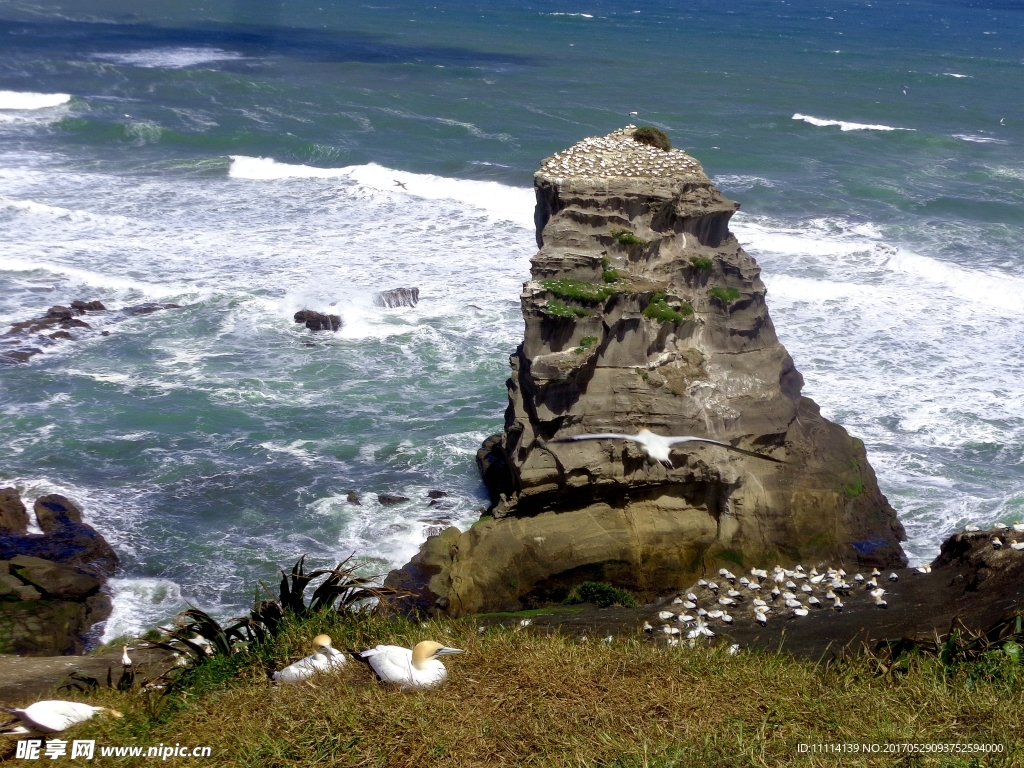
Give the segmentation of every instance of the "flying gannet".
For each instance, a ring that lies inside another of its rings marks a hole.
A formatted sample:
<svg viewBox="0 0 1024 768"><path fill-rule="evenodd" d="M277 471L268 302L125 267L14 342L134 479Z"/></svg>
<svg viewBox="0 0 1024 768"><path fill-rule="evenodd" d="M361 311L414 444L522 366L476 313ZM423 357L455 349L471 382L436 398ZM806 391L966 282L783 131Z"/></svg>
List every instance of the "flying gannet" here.
<svg viewBox="0 0 1024 768"><path fill-rule="evenodd" d="M622 439L639 444L645 455L669 468L673 466L670 459L670 452L674 444L694 442L705 443L716 445L741 454L777 463L787 463L779 459L738 448L727 443L706 438L691 436L664 436L658 435L645 428L641 428L636 435L613 433L581 434L552 441L562 443L583 440Z"/></svg>
<svg viewBox="0 0 1024 768"><path fill-rule="evenodd" d="M294 683L303 681L319 673L325 673L338 669L348 661L345 654L333 648L331 644L331 638L323 633L314 638L312 643L315 650L313 654L302 659L275 672L272 677L273 681L279 683Z"/></svg>
<svg viewBox="0 0 1024 768"><path fill-rule="evenodd" d="M444 655L464 653L464 650L448 647L433 641L422 641L412 649L389 645L381 645L357 653L356 657L365 662L382 682L394 685L401 689L433 687L441 683L447 678L447 671L443 664L437 657Z"/></svg>
<svg viewBox="0 0 1024 768"><path fill-rule="evenodd" d="M23 709L19 708L11 709L0 707L1 711L17 716L20 720L33 730L45 733L57 733L79 723L84 722L101 713L120 718L122 713L106 707L94 706L79 702L56 700L43 700L35 703Z"/></svg>

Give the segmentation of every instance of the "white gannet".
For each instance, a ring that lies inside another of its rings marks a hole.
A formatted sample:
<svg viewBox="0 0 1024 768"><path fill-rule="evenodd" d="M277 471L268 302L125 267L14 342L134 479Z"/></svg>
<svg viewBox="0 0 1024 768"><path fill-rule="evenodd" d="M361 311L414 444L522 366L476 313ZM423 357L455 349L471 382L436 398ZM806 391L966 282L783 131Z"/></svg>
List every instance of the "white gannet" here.
<svg viewBox="0 0 1024 768"><path fill-rule="evenodd" d="M676 617L676 620L680 623L685 624L694 621L694 618L688 614L681 614Z"/></svg>
<svg viewBox="0 0 1024 768"><path fill-rule="evenodd" d="M881 608L887 608L887 601L883 600L885 599L880 597L875 600L875 606Z"/></svg>
<svg viewBox="0 0 1024 768"><path fill-rule="evenodd" d="M756 582L751 582L746 585L749 591L761 591L761 585Z"/></svg>
<svg viewBox="0 0 1024 768"><path fill-rule="evenodd" d="M825 598L829 600L834 600L836 597L836 593L831 589L829 589L825 594Z"/></svg>
<svg viewBox="0 0 1024 768"><path fill-rule="evenodd" d="M666 624L667 625L663 625L662 630L663 633L670 636L675 635L679 635L681 630L677 627L673 627Z"/></svg>
<svg viewBox="0 0 1024 768"><path fill-rule="evenodd" d="M888 580L891 582L897 582L899 578L897 574L893 572L888 576Z"/></svg>
<svg viewBox="0 0 1024 768"><path fill-rule="evenodd" d="M123 667L132 667L132 661L128 654L129 647L126 643L123 646L123 653L121 661Z"/></svg>
<svg viewBox="0 0 1024 768"><path fill-rule="evenodd" d="M790 580L791 581L786 581L784 585L786 588L791 590L796 588L796 583Z"/></svg>
<svg viewBox="0 0 1024 768"><path fill-rule="evenodd" d="M448 647L433 641L421 641L412 649L389 645L379 645L374 648L361 651L358 655L373 671L382 682L394 685L402 689L431 687L442 683L447 677L447 671L443 664L437 657L444 655L464 653L464 650Z"/></svg>
<svg viewBox="0 0 1024 768"><path fill-rule="evenodd" d="M694 603L698 602L698 598L694 593L690 592L691 593L687 593L686 597L690 602L694 602Z"/></svg>
<svg viewBox="0 0 1024 768"><path fill-rule="evenodd" d="M649 634L653 633L653 627L648 621L644 621L642 629L645 633Z"/></svg>
<svg viewBox="0 0 1024 768"><path fill-rule="evenodd" d="M532 619L527 618L520 620L520 627L524 628L529 626L533 623Z"/></svg>
<svg viewBox="0 0 1024 768"><path fill-rule="evenodd" d="M877 577L873 577L865 582L865 588L876 588L878 585L877 581Z"/></svg>
<svg viewBox="0 0 1024 768"><path fill-rule="evenodd" d="M713 444L746 455L778 463L787 463L778 459L751 451L744 450L723 442L706 438L691 436L664 436L658 435L645 428L641 428L636 435L629 435L617 433L608 433L586 434L557 439L553 441L559 443L583 440L622 439L639 444L645 455L669 468L673 467L669 456L673 444L695 442Z"/></svg>
<svg viewBox="0 0 1024 768"><path fill-rule="evenodd" d="M750 580L745 577L740 577L738 581L741 585L746 586L750 585Z"/></svg>
<svg viewBox="0 0 1024 768"><path fill-rule="evenodd" d="M728 597L721 597L718 601L719 604L725 606L731 606L736 604L736 600L732 598Z"/></svg>
<svg viewBox="0 0 1024 768"><path fill-rule="evenodd" d="M782 593L783 600L791 600L796 599L795 593L789 591Z"/></svg>
<svg viewBox="0 0 1024 768"><path fill-rule="evenodd" d="M668 638L667 641L667 645L671 647L675 647L679 645L679 639L677 638Z"/></svg>
<svg viewBox="0 0 1024 768"><path fill-rule="evenodd" d="M718 584L714 582L707 582L706 587L710 590L714 592L717 592L719 588Z"/></svg>
<svg viewBox="0 0 1024 768"><path fill-rule="evenodd" d="M874 568L871 573L872 578L873 577L877 577L881 575L881 572L876 568Z"/></svg>
<svg viewBox="0 0 1024 768"><path fill-rule="evenodd" d="M759 599L754 599L753 601L753 605L757 607L767 607L767 605L766 601Z"/></svg>
<svg viewBox="0 0 1024 768"><path fill-rule="evenodd" d="M314 638L312 643L315 650L313 654L302 659L275 672L272 677L273 681L279 683L294 683L304 681L318 673L330 672L339 668L347 662L347 658L345 654L333 648L331 644L331 638L324 633Z"/></svg>
<svg viewBox="0 0 1024 768"><path fill-rule="evenodd" d="M0 710L16 716L32 730L47 733L57 733L77 724L84 722L101 713L120 718L122 713L106 707L94 706L79 702L56 700L43 700L24 708L8 708L0 707Z"/></svg>
<svg viewBox="0 0 1024 768"><path fill-rule="evenodd" d="M807 616L809 612L807 608L801 606L793 609L793 613L795 616L802 617Z"/></svg>
<svg viewBox="0 0 1024 768"><path fill-rule="evenodd" d="M683 598L679 597L675 597L671 602L671 604L675 605L679 605L683 603L684 602Z"/></svg>
<svg viewBox="0 0 1024 768"><path fill-rule="evenodd" d="M812 587L808 584L804 584L800 588L802 592L807 593L812 593L813 591Z"/></svg>
<svg viewBox="0 0 1024 768"><path fill-rule="evenodd" d="M737 655L741 649L739 643L730 645L729 650L729 655Z"/></svg>
<svg viewBox="0 0 1024 768"><path fill-rule="evenodd" d="M805 568L801 565L799 564L795 566L794 567L794 571L799 572L804 572Z"/></svg>
<svg viewBox="0 0 1024 768"><path fill-rule="evenodd" d="M672 618L676 615L670 611L661 611L657 614L659 619L664 621Z"/></svg>
<svg viewBox="0 0 1024 768"><path fill-rule="evenodd" d="M738 598L742 595L740 592L734 589L729 589L727 592L727 596L731 598Z"/></svg>
<svg viewBox="0 0 1024 768"><path fill-rule="evenodd" d="M1011 548L1018 551L1024 550L1024 543L1018 543L1015 539L1010 542Z"/></svg>
<svg viewBox="0 0 1024 768"><path fill-rule="evenodd" d="M781 594L781 592L777 587L773 587L770 594L772 599L774 600L778 598Z"/></svg>
<svg viewBox="0 0 1024 768"><path fill-rule="evenodd" d="M788 599L785 601L785 605L790 608L795 609L801 607L802 605L798 600L792 599Z"/></svg>
<svg viewBox="0 0 1024 768"><path fill-rule="evenodd" d="M993 548L998 550L1002 548L1003 544L999 537L993 537L991 541Z"/></svg>
<svg viewBox="0 0 1024 768"><path fill-rule="evenodd" d="M766 626L767 622L767 615L762 612L755 612L754 618L757 623L761 626Z"/></svg>
<svg viewBox="0 0 1024 768"><path fill-rule="evenodd" d="M699 579L697 582L697 586L704 587L708 585L707 581L703 579Z"/></svg>
<svg viewBox="0 0 1024 768"><path fill-rule="evenodd" d="M885 589L879 587L870 591L869 594L873 597L877 599L882 597L885 593Z"/></svg>
<svg viewBox="0 0 1024 768"><path fill-rule="evenodd" d="M845 570L841 568L839 569L838 569L837 573L840 578L844 578L848 575L845 571Z"/></svg>
<svg viewBox="0 0 1024 768"><path fill-rule="evenodd" d="M1016 520L1012 526L1013 530L1020 533L1024 531L1024 524L1020 520Z"/></svg>
<svg viewBox="0 0 1024 768"><path fill-rule="evenodd" d="M835 596L833 607L837 612L841 612L844 606L840 598Z"/></svg>
<svg viewBox="0 0 1024 768"><path fill-rule="evenodd" d="M717 609L707 612L707 617L713 619L717 619L724 615L724 611Z"/></svg>
<svg viewBox="0 0 1024 768"><path fill-rule="evenodd" d="M732 624L733 622L733 618L731 615L727 614L723 614L721 618L724 623L728 624Z"/></svg>
<svg viewBox="0 0 1024 768"><path fill-rule="evenodd" d="M808 598L808 604L813 607L820 607L820 601L816 596L812 596Z"/></svg>
<svg viewBox="0 0 1024 768"><path fill-rule="evenodd" d="M917 567L916 570L919 573L923 574L927 574L931 572L932 569L930 564L925 564Z"/></svg>
<svg viewBox="0 0 1024 768"><path fill-rule="evenodd" d="M698 608L696 612L697 612L698 616L701 617L706 616L708 612L704 609L702 608Z"/></svg>
<svg viewBox="0 0 1024 768"><path fill-rule="evenodd" d="M810 582L813 584L820 584L825 578L825 574L821 574L810 577Z"/></svg>
<svg viewBox="0 0 1024 768"><path fill-rule="evenodd" d="M685 610L694 610L697 606L697 602L688 600L681 603Z"/></svg>
<svg viewBox="0 0 1024 768"><path fill-rule="evenodd" d="M964 529L965 532L977 532L981 530L979 526L972 524L967 524Z"/></svg>
<svg viewBox="0 0 1024 768"><path fill-rule="evenodd" d="M997 522L993 524L993 528L997 530L1007 530L1009 526L1008 527L1005 523L999 522Z"/></svg>
<svg viewBox="0 0 1024 768"><path fill-rule="evenodd" d="M854 575L854 580L859 583L859 582L863 582L865 580L863 575L859 573L858 573Z"/></svg>

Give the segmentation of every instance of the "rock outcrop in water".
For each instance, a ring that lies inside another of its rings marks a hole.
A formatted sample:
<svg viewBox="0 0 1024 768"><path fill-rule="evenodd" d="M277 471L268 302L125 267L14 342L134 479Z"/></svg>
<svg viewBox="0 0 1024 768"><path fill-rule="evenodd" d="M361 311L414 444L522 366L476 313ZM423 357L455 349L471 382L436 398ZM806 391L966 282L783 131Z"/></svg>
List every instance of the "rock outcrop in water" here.
<svg viewBox="0 0 1024 768"><path fill-rule="evenodd" d="M342 327L343 323L342 318L338 315L332 315L321 313L311 310L300 310L294 314L293 318L296 323L303 324L309 329L313 331L319 331L323 330L332 331L337 331Z"/></svg>
<svg viewBox="0 0 1024 768"><path fill-rule="evenodd" d="M402 287L377 293L374 298L374 305L381 307L393 308L402 307L414 307L418 304L419 298L419 287L413 287L409 288Z"/></svg>
<svg viewBox="0 0 1024 768"><path fill-rule="evenodd" d="M118 558L106 540L92 527L82 522L80 510L69 499L57 494L40 497L35 501L34 512L42 534L32 534L27 531L28 514L15 488L0 489L0 654L49 655L81 652L85 637L91 627L109 616L112 607L108 596L100 591L107 578L113 575L118 565Z"/></svg>
<svg viewBox="0 0 1024 768"><path fill-rule="evenodd" d="M93 324L81 318L90 314L106 324L122 321L135 316L149 314L160 310L180 308L180 305L151 303L125 307L119 310L108 311L103 302L75 300L69 306L53 305L44 316L13 324L9 330L0 337L0 363L11 363L24 362L43 352L46 347L52 346L61 341L71 341L97 335L109 336L109 331L96 329Z"/></svg>
<svg viewBox="0 0 1024 768"><path fill-rule="evenodd" d="M479 466L493 500L491 512L464 534L453 528L428 540L410 565L389 575L388 584L416 592L415 606L457 615L488 610L506 610L563 598L573 584L603 580L653 598L720 568L822 561L858 565L903 565L903 528L877 485L862 442L821 416L815 403L801 394L803 379L775 335L757 265L727 227L738 206L716 190L695 159L678 150L665 151L633 141L631 127L602 138L588 139L544 161L535 178L538 251L522 295L526 337L513 356L504 432L489 439L479 453ZM676 446L670 469L648 461L635 444L619 440L558 443L559 437L602 432L634 433L642 427L660 434L707 436L784 461L783 465L741 456L714 446Z"/></svg>

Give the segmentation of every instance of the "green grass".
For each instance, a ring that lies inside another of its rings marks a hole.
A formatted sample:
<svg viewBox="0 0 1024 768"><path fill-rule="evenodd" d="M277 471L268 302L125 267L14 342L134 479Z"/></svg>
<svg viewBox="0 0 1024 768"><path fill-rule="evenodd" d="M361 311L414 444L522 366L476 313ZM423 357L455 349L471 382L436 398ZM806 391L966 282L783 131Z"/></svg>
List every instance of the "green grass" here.
<svg viewBox="0 0 1024 768"><path fill-rule="evenodd" d="M680 323L693 314L693 307L687 302L683 302L681 307L678 311L669 306L664 292L657 292L652 298L643 312L644 316L662 323L669 322Z"/></svg>
<svg viewBox="0 0 1024 768"><path fill-rule="evenodd" d="M717 299L722 302L727 304L739 298L741 294L738 290L732 287L720 287L716 286L708 290L708 295L713 298Z"/></svg>
<svg viewBox="0 0 1024 768"><path fill-rule="evenodd" d="M648 242L626 229L613 229L610 233L614 239L622 245L627 247L644 245Z"/></svg>
<svg viewBox="0 0 1024 768"><path fill-rule="evenodd" d="M672 148L670 139L664 131L652 126L645 126L636 129L633 134L633 139L638 142L652 146L667 151Z"/></svg>
<svg viewBox="0 0 1024 768"><path fill-rule="evenodd" d="M590 311L577 307L572 307L557 301L548 301L546 305L540 311L549 316L559 318L579 318L593 316Z"/></svg>
<svg viewBox="0 0 1024 768"><path fill-rule="evenodd" d="M643 768L825 767L1019 765L1024 758L1024 678L1020 662L1010 652L987 654L977 662L947 666L933 656L910 654L887 670L873 657L855 656L827 664L797 659L783 653L745 649L733 657L723 645L671 648L636 631L618 634L613 642L583 641L577 628L549 634L531 627L493 627L479 635L476 619L411 621L380 617L344 617L330 612L289 619L273 642L186 672L169 695L105 689L61 695L120 710L123 719L97 717L60 737L97 740L95 765L132 765L129 759L100 758L99 745L183 744L210 746L213 754L200 762L211 768L285 768L318 765L383 768L494 766ZM310 639L325 631L337 647L359 649L387 643L408 647L429 638L466 651L444 659L450 678L435 690L403 692L379 686L362 664L354 663L302 685L271 687L266 673L308 655ZM883 744L920 743L1001 744L1004 752L990 756L922 755L906 759L876 754L815 755L798 752L799 743Z"/></svg>
<svg viewBox="0 0 1024 768"><path fill-rule="evenodd" d="M691 264L697 271L709 271L713 266L714 262L711 258L694 256L689 259Z"/></svg>
<svg viewBox="0 0 1024 768"><path fill-rule="evenodd" d="M610 269L606 270L602 273L602 277L605 283L614 283L619 279L619 275L618 270Z"/></svg>
<svg viewBox="0 0 1024 768"><path fill-rule="evenodd" d="M603 302L610 296L615 293L615 287L564 278L562 279L541 281L542 287L560 299L576 301L583 303L596 304Z"/></svg>
<svg viewBox="0 0 1024 768"><path fill-rule="evenodd" d="M586 336L581 339L577 348L577 353L581 353L589 349L598 341L598 337L594 336Z"/></svg>
<svg viewBox="0 0 1024 768"><path fill-rule="evenodd" d="M591 603L600 608L604 608L616 605L631 608L637 605L636 601L632 594L625 590L616 588L606 583L590 582L585 582L573 588L564 603L568 604Z"/></svg>

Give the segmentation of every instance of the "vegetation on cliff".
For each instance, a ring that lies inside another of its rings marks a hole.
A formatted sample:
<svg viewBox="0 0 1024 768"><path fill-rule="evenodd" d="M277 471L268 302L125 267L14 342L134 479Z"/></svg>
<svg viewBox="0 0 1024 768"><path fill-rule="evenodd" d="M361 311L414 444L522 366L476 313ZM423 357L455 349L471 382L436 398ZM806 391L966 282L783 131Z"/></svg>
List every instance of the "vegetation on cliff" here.
<svg viewBox="0 0 1024 768"><path fill-rule="evenodd" d="M638 142L652 146L667 151L672 148L671 141L667 134L663 131L653 126L645 126L636 129L633 133L633 139Z"/></svg>

